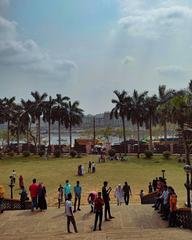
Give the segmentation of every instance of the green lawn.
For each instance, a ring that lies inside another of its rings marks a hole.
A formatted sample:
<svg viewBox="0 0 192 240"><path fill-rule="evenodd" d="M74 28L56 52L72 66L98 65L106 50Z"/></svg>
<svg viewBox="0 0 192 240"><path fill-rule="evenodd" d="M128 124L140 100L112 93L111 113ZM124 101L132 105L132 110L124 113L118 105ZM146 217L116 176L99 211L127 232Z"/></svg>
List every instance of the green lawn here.
<svg viewBox="0 0 192 240"><path fill-rule="evenodd" d="M109 161L105 163L97 163L98 159L98 156L93 155L89 155L81 158L51 158L48 160L35 156L27 158L16 156L0 160L0 184L4 185L6 189L6 197L10 197L10 190L8 186L9 178L14 168L16 171L18 176L23 174L25 185L27 189L31 181L34 177L39 181L41 181L46 185L47 191L47 197L49 205L55 205L57 201L57 189L59 185L64 183L68 178L73 187L77 180L80 180L83 190L83 202L85 203L89 191L93 190L100 191L104 180L107 180L112 188L114 190L117 184L121 183L122 185L127 180L131 186L133 194L131 201L134 202L139 202L139 198L138 194L142 188L146 193L148 189L148 184L154 177L162 175L161 170L163 169L167 170L165 174L168 181L168 185L172 185L176 190L178 197L179 205L182 206L186 198L186 192L184 187L185 175L182 163L178 163L176 157L173 157L169 160L165 160L159 156L152 159L143 159L145 158L138 159L133 156L128 157L127 161L122 162L118 161ZM84 164L86 173L89 159L96 162L96 174L85 174L85 176L79 177L77 175L77 166L80 164ZM14 197L19 199L18 178L14 190ZM113 200L114 191L110 194Z"/></svg>

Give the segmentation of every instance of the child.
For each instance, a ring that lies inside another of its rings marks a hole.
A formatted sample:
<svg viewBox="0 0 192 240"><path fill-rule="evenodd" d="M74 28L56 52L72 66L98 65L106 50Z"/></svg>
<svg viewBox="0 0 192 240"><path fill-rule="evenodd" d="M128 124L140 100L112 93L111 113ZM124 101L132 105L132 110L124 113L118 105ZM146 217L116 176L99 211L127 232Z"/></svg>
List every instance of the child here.
<svg viewBox="0 0 192 240"><path fill-rule="evenodd" d="M71 203L72 196L70 192L67 197L67 199L65 205L65 211L67 218L67 227L68 233L71 233L70 228L70 221L73 225L74 229L76 233L78 232L77 229L75 220L72 209L72 201Z"/></svg>
<svg viewBox="0 0 192 240"><path fill-rule="evenodd" d="M60 208L62 200L63 193L63 189L61 185L60 186L58 189L58 208Z"/></svg>

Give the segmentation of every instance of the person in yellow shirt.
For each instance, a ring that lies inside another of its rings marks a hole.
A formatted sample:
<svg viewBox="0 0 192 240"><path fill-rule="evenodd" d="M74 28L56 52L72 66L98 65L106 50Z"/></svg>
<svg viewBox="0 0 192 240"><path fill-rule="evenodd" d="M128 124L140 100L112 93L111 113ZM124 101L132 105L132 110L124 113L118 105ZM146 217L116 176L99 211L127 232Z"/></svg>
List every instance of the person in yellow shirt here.
<svg viewBox="0 0 192 240"><path fill-rule="evenodd" d="M4 187L1 185L0 186L0 213L3 213L3 202L5 191Z"/></svg>

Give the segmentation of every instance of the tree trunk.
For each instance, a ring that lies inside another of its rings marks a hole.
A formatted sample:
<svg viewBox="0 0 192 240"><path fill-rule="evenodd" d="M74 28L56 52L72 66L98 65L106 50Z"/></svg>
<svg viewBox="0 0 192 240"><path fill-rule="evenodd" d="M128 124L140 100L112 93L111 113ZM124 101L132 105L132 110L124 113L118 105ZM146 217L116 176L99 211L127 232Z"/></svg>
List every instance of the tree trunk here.
<svg viewBox="0 0 192 240"><path fill-rule="evenodd" d="M182 135L184 146L186 159L186 163L187 165L191 165L190 160L190 149L188 143L187 145L187 141L184 133L184 129L185 128L181 127L182 131L181 129L182 133Z"/></svg>
<svg viewBox="0 0 192 240"><path fill-rule="evenodd" d="M29 148L29 123L27 123L27 137L26 135L27 139L27 151L31 150Z"/></svg>
<svg viewBox="0 0 192 240"><path fill-rule="evenodd" d="M38 119L38 147L40 152L41 144L41 127L40 123L41 125L40 120L40 116Z"/></svg>
<svg viewBox="0 0 192 240"><path fill-rule="evenodd" d="M137 154L137 158L140 158L140 134L139 127L139 123L137 123L137 135L138 145Z"/></svg>
<svg viewBox="0 0 192 240"><path fill-rule="evenodd" d="M164 129L164 139L166 142L167 138L167 124L165 120L163 125Z"/></svg>
<svg viewBox="0 0 192 240"><path fill-rule="evenodd" d="M96 130L95 127L96 129L95 122L95 117L93 117L93 145L97 144L96 143Z"/></svg>
<svg viewBox="0 0 192 240"><path fill-rule="evenodd" d="M17 152L19 155L20 151L19 146L20 132L20 125L18 122L17 131Z"/></svg>
<svg viewBox="0 0 192 240"><path fill-rule="evenodd" d="M125 120L123 116L122 118L123 130L124 144L124 154L127 155L127 144L126 139L125 126Z"/></svg>
<svg viewBox="0 0 192 240"><path fill-rule="evenodd" d="M59 147L59 151L61 151L61 128L60 124L61 126L60 119L59 117L58 126L58 141Z"/></svg>
<svg viewBox="0 0 192 240"><path fill-rule="evenodd" d="M72 127L70 122L69 124L69 128L70 142L70 151L71 153L72 140Z"/></svg>
<svg viewBox="0 0 192 240"><path fill-rule="evenodd" d="M9 132L10 128L10 122L8 119L7 126L7 145L9 150L10 142L10 130Z"/></svg>
<svg viewBox="0 0 192 240"><path fill-rule="evenodd" d="M150 115L149 122L149 127L150 141L149 148L151 152L153 150L152 137L152 126L151 117Z"/></svg>
<svg viewBox="0 0 192 240"><path fill-rule="evenodd" d="M51 121L49 117L48 126L48 143L50 149L51 143Z"/></svg>

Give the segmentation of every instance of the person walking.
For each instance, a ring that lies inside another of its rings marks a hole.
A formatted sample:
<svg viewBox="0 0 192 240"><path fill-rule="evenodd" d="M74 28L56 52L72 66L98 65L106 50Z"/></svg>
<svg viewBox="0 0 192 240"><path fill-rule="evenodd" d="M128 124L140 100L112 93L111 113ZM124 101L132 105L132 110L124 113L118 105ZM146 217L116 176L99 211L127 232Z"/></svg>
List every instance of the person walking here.
<svg viewBox="0 0 192 240"><path fill-rule="evenodd" d="M40 211L45 210L47 209L46 194L46 189L43 183L41 183L43 182L39 183L38 188L38 206L40 209Z"/></svg>
<svg viewBox="0 0 192 240"><path fill-rule="evenodd" d="M61 184L60 183L58 190L58 207L59 209L63 200L63 188Z"/></svg>
<svg viewBox="0 0 192 240"><path fill-rule="evenodd" d="M66 203L65 206L65 211L67 218L67 229L68 233L71 233L70 228L70 224L71 222L74 228L74 230L77 234L77 231L78 233L76 224L72 209L72 201L71 203L72 196L70 192L67 197Z"/></svg>
<svg viewBox="0 0 192 240"><path fill-rule="evenodd" d="M102 194L105 206L105 221L110 221L110 219L115 218L111 215L110 208L110 198L109 196L112 189L110 186L107 190L108 182L106 181L104 181L102 189ZM108 219L107 217L107 212L109 217Z"/></svg>
<svg viewBox="0 0 192 240"><path fill-rule="evenodd" d="M104 200L103 199L101 196L101 192L98 192L98 194L95 200L95 218L94 227L93 231L96 231L98 219L99 217L99 228L100 232L102 230L101 227L102 223L103 211Z"/></svg>
<svg viewBox="0 0 192 240"><path fill-rule="evenodd" d="M117 205L120 206L123 201L123 189L121 188L121 184L119 184L116 188L115 192L115 196L117 201Z"/></svg>
<svg viewBox="0 0 192 240"><path fill-rule="evenodd" d="M32 203L31 207L31 211L34 211L34 207L35 208L39 207L37 205L37 198L38 190L38 186L36 182L36 179L34 178L31 185L30 184L29 189L31 197Z"/></svg>
<svg viewBox="0 0 192 240"><path fill-rule="evenodd" d="M124 200L125 204L128 205L129 203L130 194L131 196L132 194L131 189L127 182L127 180L124 184L123 188Z"/></svg>
<svg viewBox="0 0 192 240"><path fill-rule="evenodd" d="M26 190L23 185L22 187L21 185L21 192L19 193L20 195L20 199L21 209L25 209L26 208L25 203L25 202L27 199L27 197L28 199Z"/></svg>
<svg viewBox="0 0 192 240"><path fill-rule="evenodd" d="M82 190L82 186L81 188L80 183L78 180L76 183L76 186L74 186L75 202L74 200L74 211L72 212L76 212L76 207L78 201L78 203L77 210L80 211L81 210L80 207L81 196Z"/></svg>
<svg viewBox="0 0 192 240"><path fill-rule="evenodd" d="M21 174L19 177L19 186L21 190L22 188L23 186L24 188L24 183L23 176Z"/></svg>
<svg viewBox="0 0 192 240"><path fill-rule="evenodd" d="M88 163L88 173L91 173L91 170L92 164L90 160Z"/></svg>

